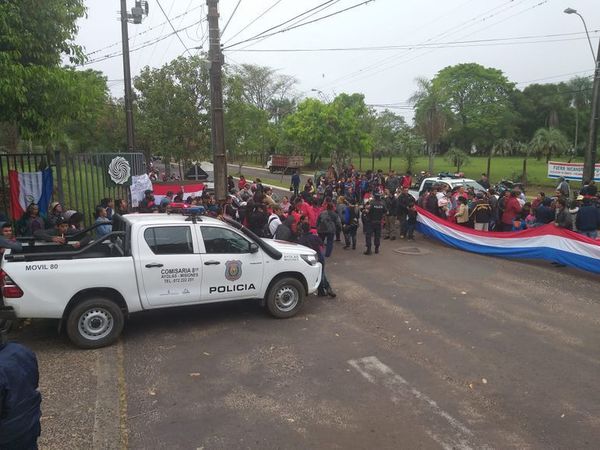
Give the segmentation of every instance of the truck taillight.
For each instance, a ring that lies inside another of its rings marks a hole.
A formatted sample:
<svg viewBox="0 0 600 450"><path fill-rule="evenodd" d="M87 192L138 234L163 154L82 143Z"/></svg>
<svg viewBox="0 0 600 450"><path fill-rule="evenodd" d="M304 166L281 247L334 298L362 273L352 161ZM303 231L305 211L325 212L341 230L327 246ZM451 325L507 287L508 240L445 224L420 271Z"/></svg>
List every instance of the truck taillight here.
<svg viewBox="0 0 600 450"><path fill-rule="evenodd" d="M0 270L0 285L3 298L20 298L23 296L23 292L19 286L8 276L4 270Z"/></svg>

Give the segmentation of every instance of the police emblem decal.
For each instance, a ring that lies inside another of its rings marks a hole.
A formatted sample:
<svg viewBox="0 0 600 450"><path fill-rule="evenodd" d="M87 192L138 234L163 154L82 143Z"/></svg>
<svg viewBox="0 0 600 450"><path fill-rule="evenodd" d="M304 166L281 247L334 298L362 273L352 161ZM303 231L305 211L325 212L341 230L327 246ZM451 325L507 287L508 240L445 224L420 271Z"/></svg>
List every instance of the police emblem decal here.
<svg viewBox="0 0 600 450"><path fill-rule="evenodd" d="M232 261L227 261L225 265L226 267L225 272L225 276L227 280L232 281L236 281L241 277L242 273L242 262L238 260L234 260Z"/></svg>

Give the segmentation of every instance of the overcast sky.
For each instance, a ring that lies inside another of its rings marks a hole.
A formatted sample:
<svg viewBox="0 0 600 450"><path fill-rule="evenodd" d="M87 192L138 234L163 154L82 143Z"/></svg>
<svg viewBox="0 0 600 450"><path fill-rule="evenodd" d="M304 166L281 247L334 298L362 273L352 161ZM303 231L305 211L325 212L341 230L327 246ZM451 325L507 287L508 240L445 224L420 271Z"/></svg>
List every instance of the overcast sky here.
<svg viewBox="0 0 600 450"><path fill-rule="evenodd" d="M586 20L595 52L598 46L600 23L600 0L374 0L369 3L320 21L264 39L234 46L225 51L226 62L267 65L298 79L298 94L329 99L342 92L364 94L368 104L390 104L400 113L412 118L407 102L415 89L414 78L421 76L432 78L442 67L470 61L500 69L521 89L532 82L559 82L577 75L593 75L593 59L580 17L562 13L567 6L578 10ZM137 75L144 66L159 67L187 51L172 31L159 6L163 7L176 29L187 28L177 34L194 55L200 45L207 51L206 0L148 0L150 12L141 25L129 24L130 48L145 47L131 53L131 76ZM109 78L109 86L114 96L123 96L122 56L109 57L120 52L121 31L117 12L121 3L117 0L85 0L89 17L80 21L77 42L85 47L91 59L102 59L86 66L103 72ZM222 37L225 47L256 35L320 4L326 0L242 0ZM247 50L342 49L378 46L418 46L412 48L314 52L251 52ZM328 8L306 19L311 20L358 4L360 0L332 0ZM239 0L220 0L221 30L230 17ZM269 11L244 30L246 26L271 7ZM158 38L169 35L166 39L153 43ZM134 5L134 0L128 0L129 9Z"/></svg>

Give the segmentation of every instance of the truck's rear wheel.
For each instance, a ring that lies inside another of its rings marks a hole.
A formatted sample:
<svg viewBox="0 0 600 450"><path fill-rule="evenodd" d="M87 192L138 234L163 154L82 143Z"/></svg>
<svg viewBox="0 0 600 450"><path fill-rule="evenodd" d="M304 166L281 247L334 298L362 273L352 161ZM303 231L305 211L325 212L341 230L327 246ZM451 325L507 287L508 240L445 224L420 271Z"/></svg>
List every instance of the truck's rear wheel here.
<svg viewBox="0 0 600 450"><path fill-rule="evenodd" d="M124 316L122 311L118 305L112 300L104 298L90 298L78 303L70 312L67 318L67 333L71 341L80 348L98 348L112 344L119 337L124 325Z"/></svg>
<svg viewBox="0 0 600 450"><path fill-rule="evenodd" d="M273 284L267 294L266 305L271 315L278 318L286 318L291 317L297 314L303 306L305 298L305 292L304 287L301 282L294 278L283 278Z"/></svg>

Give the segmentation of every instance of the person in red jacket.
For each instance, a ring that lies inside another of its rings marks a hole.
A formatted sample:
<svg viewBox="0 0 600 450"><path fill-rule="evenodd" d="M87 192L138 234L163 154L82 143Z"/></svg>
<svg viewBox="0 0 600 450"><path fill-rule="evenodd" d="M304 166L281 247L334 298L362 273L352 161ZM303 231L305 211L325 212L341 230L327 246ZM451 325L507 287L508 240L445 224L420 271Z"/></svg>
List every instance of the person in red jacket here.
<svg viewBox="0 0 600 450"><path fill-rule="evenodd" d="M521 211L521 205L517 197L517 192L511 191L509 196L505 200L503 212L501 217L502 227L502 231L511 231L513 221Z"/></svg>

